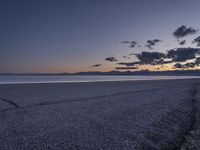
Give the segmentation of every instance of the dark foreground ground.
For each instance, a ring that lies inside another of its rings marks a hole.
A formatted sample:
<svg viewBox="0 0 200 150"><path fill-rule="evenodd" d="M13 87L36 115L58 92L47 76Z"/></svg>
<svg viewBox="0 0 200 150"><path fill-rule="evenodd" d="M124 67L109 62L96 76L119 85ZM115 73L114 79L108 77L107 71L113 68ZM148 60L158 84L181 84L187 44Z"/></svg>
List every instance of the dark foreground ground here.
<svg viewBox="0 0 200 150"><path fill-rule="evenodd" d="M195 149L200 149L200 79L193 79L189 80L176 80L154 81L105 82L97 83L79 83L57 84L39 84L5 85L0 85L0 150L95 150L151 150Z"/></svg>

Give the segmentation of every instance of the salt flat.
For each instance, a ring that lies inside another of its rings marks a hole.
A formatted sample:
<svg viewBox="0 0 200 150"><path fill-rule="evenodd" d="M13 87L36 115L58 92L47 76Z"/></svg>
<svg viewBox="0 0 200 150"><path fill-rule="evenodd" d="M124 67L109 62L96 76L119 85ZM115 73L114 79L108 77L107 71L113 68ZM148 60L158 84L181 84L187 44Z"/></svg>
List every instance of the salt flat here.
<svg viewBox="0 0 200 150"><path fill-rule="evenodd" d="M198 148L199 117L200 83L200 79L186 79L184 80L137 81L110 82L86 83L74 83L34 84L0 85L0 149L5 150L25 150L31 149L54 150L61 150L65 149L70 150L84 149L91 150L130 150L136 149L141 150L157 149L161 150L180 149L186 149L189 147ZM193 133L197 137L192 137Z"/></svg>

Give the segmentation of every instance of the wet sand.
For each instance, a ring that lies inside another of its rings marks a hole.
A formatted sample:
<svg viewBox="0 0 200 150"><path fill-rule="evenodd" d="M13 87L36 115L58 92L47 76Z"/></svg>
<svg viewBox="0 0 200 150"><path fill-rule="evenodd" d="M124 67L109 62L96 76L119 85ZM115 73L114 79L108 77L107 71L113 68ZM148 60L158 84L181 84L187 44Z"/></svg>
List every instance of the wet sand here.
<svg viewBox="0 0 200 150"><path fill-rule="evenodd" d="M0 149L5 150L39 149L46 150L75 150L79 149L88 150L132 150L136 149L141 150L162 149L186 149L189 147L199 148L199 131L200 113L199 109L200 91L200 79L185 79L183 80L136 81L111 82L77 83L33 84L0 85Z"/></svg>

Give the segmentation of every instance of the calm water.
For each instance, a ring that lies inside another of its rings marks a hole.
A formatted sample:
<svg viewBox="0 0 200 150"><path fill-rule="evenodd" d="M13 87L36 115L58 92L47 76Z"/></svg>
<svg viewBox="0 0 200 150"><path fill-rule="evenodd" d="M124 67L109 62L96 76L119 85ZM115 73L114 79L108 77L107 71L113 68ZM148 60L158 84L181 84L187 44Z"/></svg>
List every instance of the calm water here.
<svg viewBox="0 0 200 150"><path fill-rule="evenodd" d="M88 82L107 81L119 81L136 80L152 80L171 79L177 79L196 78L200 78L200 77L196 76L80 76L58 75L15 75L1 75L0 78L0 84L11 84L30 83L58 83L77 82Z"/></svg>

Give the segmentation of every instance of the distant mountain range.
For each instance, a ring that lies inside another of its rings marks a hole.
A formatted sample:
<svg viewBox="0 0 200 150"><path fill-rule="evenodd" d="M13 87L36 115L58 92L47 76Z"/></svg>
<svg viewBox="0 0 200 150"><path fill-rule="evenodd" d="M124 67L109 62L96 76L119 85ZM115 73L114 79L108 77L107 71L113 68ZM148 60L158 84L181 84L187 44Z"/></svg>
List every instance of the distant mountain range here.
<svg viewBox="0 0 200 150"><path fill-rule="evenodd" d="M199 76L200 74L200 70L182 70L166 71L153 71L144 70L140 71L127 71L123 72L119 71L100 72L97 71L93 72L85 72L69 73L34 73L20 74L8 73L0 74L1 75L139 75L156 76L154 75L163 76Z"/></svg>

